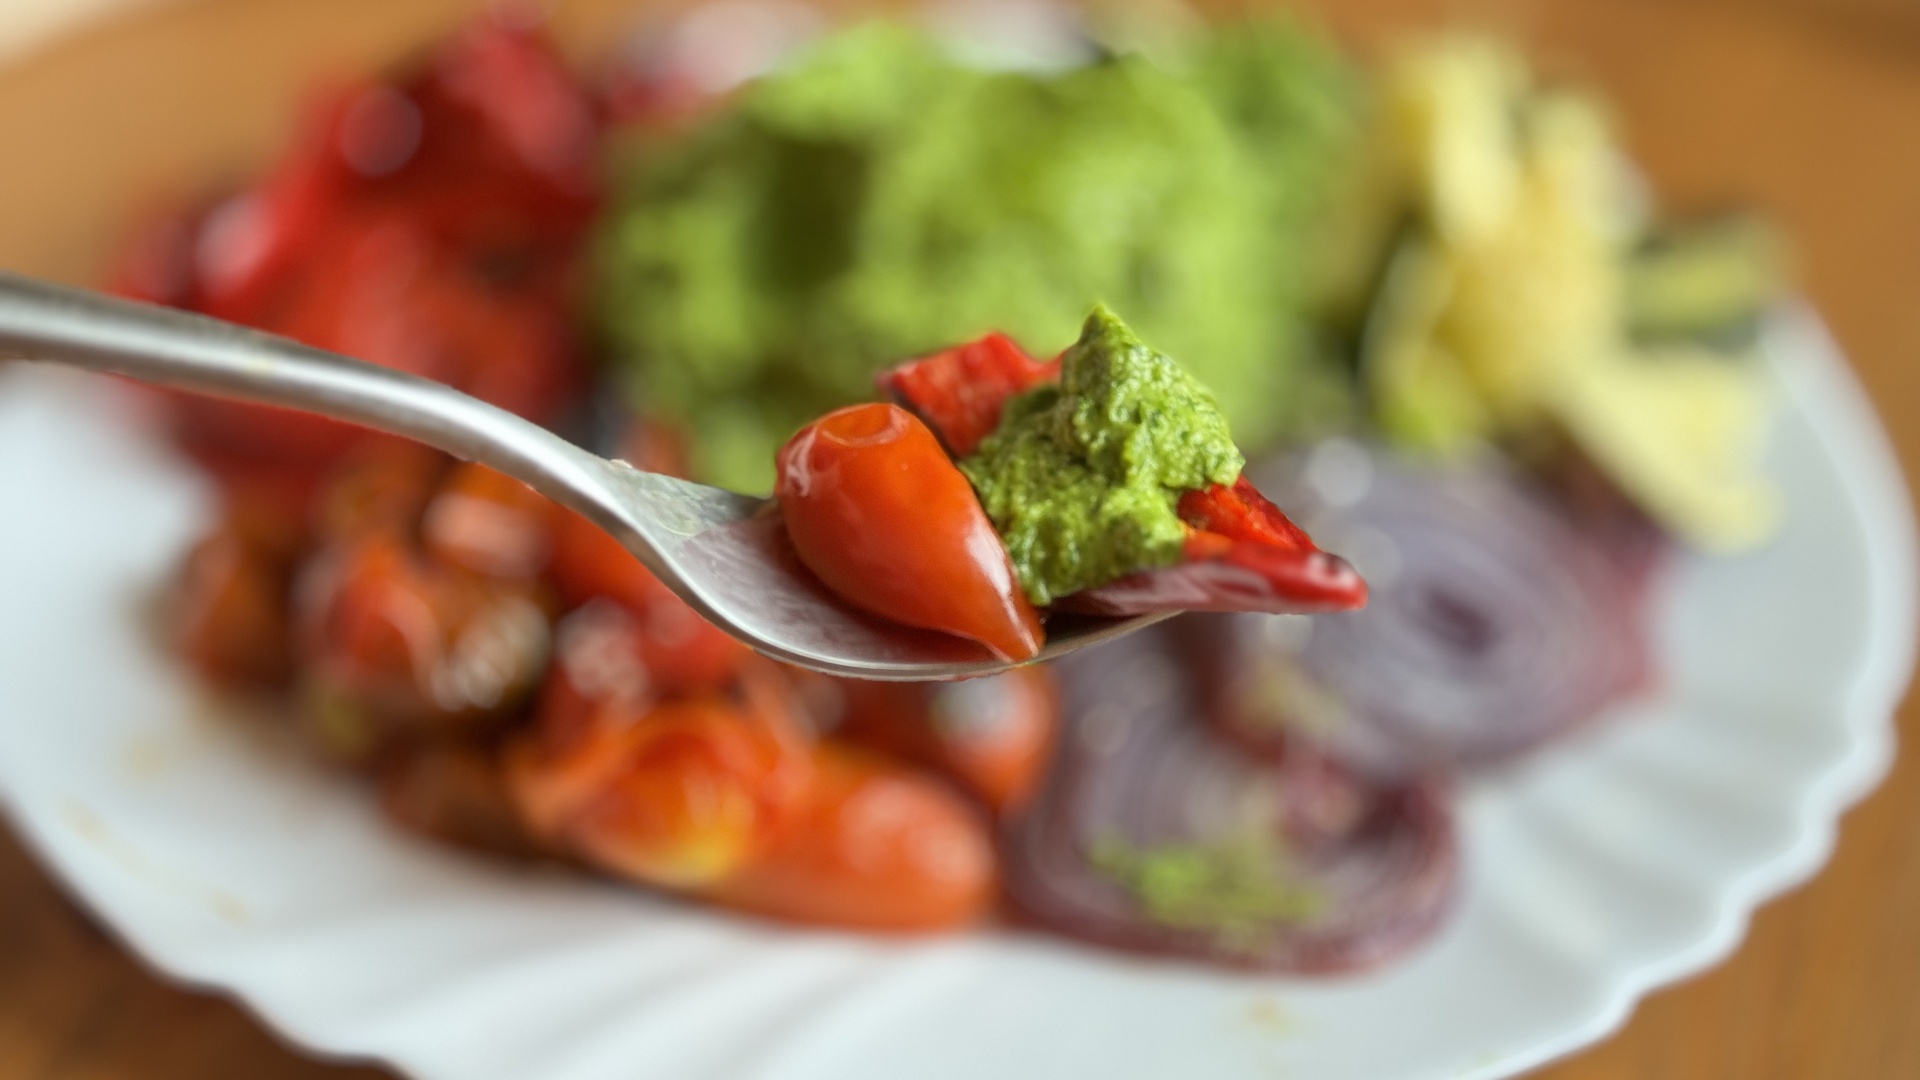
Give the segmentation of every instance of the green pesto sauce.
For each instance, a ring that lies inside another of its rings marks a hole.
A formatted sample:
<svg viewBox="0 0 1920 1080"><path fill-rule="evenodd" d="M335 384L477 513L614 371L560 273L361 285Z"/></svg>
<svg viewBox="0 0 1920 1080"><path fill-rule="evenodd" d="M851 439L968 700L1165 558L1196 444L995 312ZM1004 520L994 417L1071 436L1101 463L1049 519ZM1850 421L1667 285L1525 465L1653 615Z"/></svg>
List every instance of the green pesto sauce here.
<svg viewBox="0 0 1920 1080"><path fill-rule="evenodd" d="M1343 415L1346 385L1320 351L1306 311L1320 265L1322 212L1357 133L1357 79L1329 43L1276 16L1202 33L1155 60L1119 53L1061 73L986 71L957 62L929 36L900 24L874 23L836 32L744 89L729 107L684 131L630 135L596 253L601 320L614 362L641 408L688 433L700 478L743 491L769 490L775 450L796 427L833 408L872 397L876 370L997 328L1043 356L1071 341L1075 318L1097 300L1112 304L1219 393L1239 436L1261 446Z"/></svg>
<svg viewBox="0 0 1920 1080"><path fill-rule="evenodd" d="M997 428L973 455L959 462L1004 542L1025 593L1038 606L1141 569L1171 565L1180 559L1184 530L1175 507L1182 492L1235 481L1245 463L1210 392L1170 358L1152 349L1103 305L1088 315L1078 341L1063 355L1061 383L1032 391L1010 403Z"/></svg>
<svg viewBox="0 0 1920 1080"><path fill-rule="evenodd" d="M1297 925L1313 919L1323 910L1325 897L1290 874L1270 843L1254 837L1207 843L1184 843L1137 847L1120 838L1105 838L1093 844L1088 856L1094 868L1129 890L1149 919L1169 927L1208 932L1224 947L1249 949L1258 945L1278 925Z"/></svg>

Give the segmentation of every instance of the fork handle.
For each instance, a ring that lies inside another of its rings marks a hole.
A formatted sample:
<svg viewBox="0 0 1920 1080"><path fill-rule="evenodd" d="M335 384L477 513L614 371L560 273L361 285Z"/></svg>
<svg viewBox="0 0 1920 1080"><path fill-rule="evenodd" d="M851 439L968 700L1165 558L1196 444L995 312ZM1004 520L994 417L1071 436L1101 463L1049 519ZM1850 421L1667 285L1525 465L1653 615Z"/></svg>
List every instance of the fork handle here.
<svg viewBox="0 0 1920 1080"><path fill-rule="evenodd" d="M561 503L592 513L589 476L599 459L534 423L440 383L199 315L0 272L0 358L56 363L120 375L156 385L314 413L415 440L513 476Z"/></svg>

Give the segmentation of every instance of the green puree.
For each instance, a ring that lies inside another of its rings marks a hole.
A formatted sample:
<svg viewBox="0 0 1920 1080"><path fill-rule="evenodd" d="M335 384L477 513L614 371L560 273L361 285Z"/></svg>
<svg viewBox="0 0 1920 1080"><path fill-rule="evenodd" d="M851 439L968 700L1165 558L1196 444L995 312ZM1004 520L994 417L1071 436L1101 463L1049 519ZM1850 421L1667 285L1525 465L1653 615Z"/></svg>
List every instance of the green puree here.
<svg viewBox="0 0 1920 1080"><path fill-rule="evenodd" d="M839 31L745 89L727 109L685 131L632 136L623 155L614 204L597 239L602 322L616 363L641 406L693 435L694 466L703 479L744 490L770 489L774 451L794 429L830 409L872 397L876 370L998 328L1042 356L1071 341L1076 319L1097 301L1111 304L1218 393L1238 436L1259 446L1342 417L1344 386L1307 331L1308 277L1319 268L1319 223L1355 128L1354 81L1333 48L1289 22L1274 18L1233 24L1145 57L1117 53L1060 73L989 71L961 64L922 32L882 22Z"/></svg>
<svg viewBox="0 0 1920 1080"><path fill-rule="evenodd" d="M1324 910L1323 895L1288 872L1271 842L1251 836L1207 843L1192 842L1138 847L1117 838L1103 838L1092 845L1088 857L1095 868L1130 892L1148 918L1167 926L1208 932L1225 948L1254 948L1277 925L1296 925L1310 921Z"/></svg>
<svg viewBox="0 0 1920 1080"><path fill-rule="evenodd" d="M1006 546L1024 590L1036 606L1102 584L1138 569L1170 565L1180 560L1184 530L1175 508L1182 492L1234 481L1245 464L1219 408L1207 389L1167 357L1151 349L1105 307L1096 307L1086 320L1079 340L1063 354L1061 383L1034 390L1010 403L999 425L974 455L959 462Z"/></svg>

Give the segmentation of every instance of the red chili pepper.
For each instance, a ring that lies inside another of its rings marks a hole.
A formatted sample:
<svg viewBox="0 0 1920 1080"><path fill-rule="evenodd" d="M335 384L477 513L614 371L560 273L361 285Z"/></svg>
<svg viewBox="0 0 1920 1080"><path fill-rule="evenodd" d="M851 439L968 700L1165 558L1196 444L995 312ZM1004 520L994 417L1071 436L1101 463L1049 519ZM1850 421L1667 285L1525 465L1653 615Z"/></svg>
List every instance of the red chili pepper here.
<svg viewBox="0 0 1920 1080"><path fill-rule="evenodd" d="M954 459L969 456L998 425L1005 405L1014 396L1059 377L1059 360L1040 364L1005 335L994 332L976 340L884 371L876 378L881 391L919 416L938 436Z"/></svg>
<svg viewBox="0 0 1920 1080"><path fill-rule="evenodd" d="M196 216L165 208L142 218L125 236L105 272L102 287L105 292L145 302L183 307L196 304L197 277L195 269Z"/></svg>
<svg viewBox="0 0 1920 1080"><path fill-rule="evenodd" d="M896 405L868 404L840 409L801 429L779 452L776 491L789 535L801 560L832 590L856 606L896 621L973 638L1003 658L1023 661L1037 654L1044 639L1038 616L1019 587L1008 556L971 487L924 424Z"/></svg>

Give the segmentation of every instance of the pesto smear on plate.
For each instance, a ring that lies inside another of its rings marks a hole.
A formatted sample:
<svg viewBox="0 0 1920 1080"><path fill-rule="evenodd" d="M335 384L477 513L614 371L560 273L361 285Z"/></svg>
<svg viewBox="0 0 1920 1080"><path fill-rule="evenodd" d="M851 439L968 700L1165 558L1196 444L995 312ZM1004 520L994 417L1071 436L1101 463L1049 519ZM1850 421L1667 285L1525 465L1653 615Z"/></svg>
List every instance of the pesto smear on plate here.
<svg viewBox="0 0 1920 1080"><path fill-rule="evenodd" d="M1074 318L1100 300L1113 305L1217 392L1238 435L1258 446L1345 418L1345 382L1317 353L1306 317L1323 207L1356 130L1355 80L1332 46L1288 21L1267 18L1210 29L1153 59L1116 53L1062 73L988 72L957 62L924 33L892 23L860 25L828 37L687 130L636 135L598 248L602 322L635 401L693 437L693 466L702 479L745 491L769 490L774 449L804 421L871 395L873 374L885 365L999 328L1042 355L1072 339Z"/></svg>
<svg viewBox="0 0 1920 1080"><path fill-rule="evenodd" d="M1210 392L1171 359L1151 349L1110 311L1098 306L1086 320L1079 340L1063 354L1060 383L1036 388L1009 403L997 429L959 466L973 485L1008 552L1021 585L1035 606L1100 585L1139 569L1172 565L1181 559L1185 530L1176 509L1183 492L1235 481L1245 463Z"/></svg>

